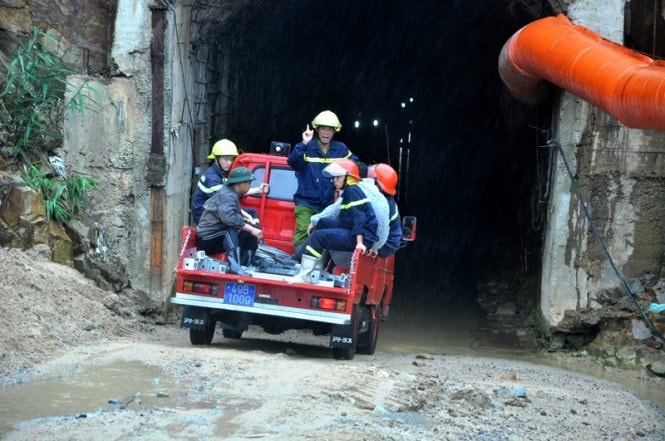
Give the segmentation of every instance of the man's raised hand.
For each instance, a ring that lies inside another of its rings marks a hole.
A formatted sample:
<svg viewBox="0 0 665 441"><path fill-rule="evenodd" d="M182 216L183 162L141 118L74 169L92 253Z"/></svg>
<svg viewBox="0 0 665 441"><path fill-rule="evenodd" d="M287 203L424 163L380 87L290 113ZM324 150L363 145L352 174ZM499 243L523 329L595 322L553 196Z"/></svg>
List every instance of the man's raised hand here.
<svg viewBox="0 0 665 441"><path fill-rule="evenodd" d="M307 128L302 134L303 143L306 144L307 144L312 140L313 136L314 133L309 124L307 124Z"/></svg>

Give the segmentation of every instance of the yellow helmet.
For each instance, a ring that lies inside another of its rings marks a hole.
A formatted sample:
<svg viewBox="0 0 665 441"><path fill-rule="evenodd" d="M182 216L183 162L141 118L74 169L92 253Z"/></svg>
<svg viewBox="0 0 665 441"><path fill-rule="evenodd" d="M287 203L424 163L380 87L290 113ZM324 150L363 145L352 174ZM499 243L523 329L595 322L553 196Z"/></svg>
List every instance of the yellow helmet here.
<svg viewBox="0 0 665 441"><path fill-rule="evenodd" d="M235 144L231 141L227 139L221 139L214 144L210 155L208 155L207 159L214 159L219 156L238 156L238 150Z"/></svg>
<svg viewBox="0 0 665 441"><path fill-rule="evenodd" d="M339 132L342 126L336 114L329 110L326 110L321 112L312 120L311 124L314 129L318 128L320 126L324 126L333 127L337 133Z"/></svg>

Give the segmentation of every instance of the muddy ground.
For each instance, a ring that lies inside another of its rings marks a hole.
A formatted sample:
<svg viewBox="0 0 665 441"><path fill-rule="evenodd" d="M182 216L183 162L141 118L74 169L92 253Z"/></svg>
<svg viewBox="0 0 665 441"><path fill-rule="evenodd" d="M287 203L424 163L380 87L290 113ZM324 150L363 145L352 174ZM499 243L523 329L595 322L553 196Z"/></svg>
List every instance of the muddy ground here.
<svg viewBox="0 0 665 441"><path fill-rule="evenodd" d="M271 338L252 328L241 340L228 340L217 334L211 347L191 347L186 332L173 324L158 325L137 302L137 293L117 294L103 291L72 269L49 262L45 252L0 249L0 272L3 278L0 296L0 435L7 440L179 439L358 440L580 440L665 440L665 413L627 387L584 374L531 363L486 356L382 352L381 343L375 356L357 356L351 361L334 361L324 338L295 331ZM628 371L624 372L657 393L665 393L664 379Z"/></svg>

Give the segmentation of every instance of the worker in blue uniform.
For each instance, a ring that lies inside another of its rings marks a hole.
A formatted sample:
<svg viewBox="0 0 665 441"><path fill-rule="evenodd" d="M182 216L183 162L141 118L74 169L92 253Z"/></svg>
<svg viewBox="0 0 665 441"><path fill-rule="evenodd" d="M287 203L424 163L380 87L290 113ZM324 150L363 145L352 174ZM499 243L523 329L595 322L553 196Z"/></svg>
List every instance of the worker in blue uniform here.
<svg viewBox="0 0 665 441"><path fill-rule="evenodd" d="M360 250L361 254L366 254L378 238L377 230L378 222L370 201L358 184L361 180L357 164L349 159L342 159L325 167L322 172L324 177L332 177L336 188L342 192L339 216L323 218L319 221L315 230L302 246L301 270L294 280L300 282L312 283L311 274L314 269L322 266L322 255L324 250L333 251L349 251Z"/></svg>
<svg viewBox="0 0 665 441"><path fill-rule="evenodd" d="M403 234L401 224L401 219L397 205L394 196L397 192L398 174L389 164L380 163L369 167L368 172L368 177L375 179L380 190L388 202L389 210L389 230L388 237L384 245L371 254L383 258L393 255L402 245L402 240Z"/></svg>
<svg viewBox="0 0 665 441"><path fill-rule="evenodd" d="M333 140L335 133L340 131L341 124L336 114L326 109L315 117L302 135L302 142L298 143L290 153L288 159L288 163L295 172L298 182L298 187L294 195L296 225L293 240L296 247L302 244L307 238L307 228L310 223L311 216L320 212L334 201L334 188L329 179L323 176L322 171L326 166L340 159L358 159L344 143Z"/></svg>
<svg viewBox="0 0 665 441"><path fill-rule="evenodd" d="M197 225L203 212L203 207L206 201L221 188L229 174L233 162L239 153L237 146L231 141L227 139L221 139L214 144L211 153L207 158L213 161L200 178L192 200L192 222ZM243 210L243 216L248 223L255 224L259 224L257 214L255 210ZM268 184L262 184L258 187L250 188L247 193L248 195L260 193Z"/></svg>

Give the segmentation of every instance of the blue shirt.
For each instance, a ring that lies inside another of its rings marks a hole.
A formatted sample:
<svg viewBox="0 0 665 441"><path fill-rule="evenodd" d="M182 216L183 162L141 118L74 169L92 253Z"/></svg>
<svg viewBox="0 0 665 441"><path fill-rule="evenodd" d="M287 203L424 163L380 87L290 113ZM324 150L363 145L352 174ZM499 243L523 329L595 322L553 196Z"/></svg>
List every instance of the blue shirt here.
<svg viewBox="0 0 665 441"><path fill-rule="evenodd" d="M358 185L350 185L345 188L342 194L342 201L340 207L339 221L343 228L350 230L351 234L355 236L359 234L363 235L363 241L367 243L375 243L378 239L377 231L378 225L377 219L369 199Z"/></svg>
<svg viewBox="0 0 665 441"><path fill-rule="evenodd" d="M219 166L216 160L210 167L209 166L200 178L192 200L192 220L197 225L203 212L203 206L207 200L221 188L226 177L224 172Z"/></svg>
<svg viewBox="0 0 665 441"><path fill-rule="evenodd" d="M393 197L388 195L386 195L389 207L389 231L388 238L384 246L379 251L379 256L384 257L387 255L394 254L400 247L403 234L401 226L401 220L397 205Z"/></svg>
<svg viewBox="0 0 665 441"><path fill-rule="evenodd" d="M298 143L290 153L288 159L288 163L295 172L298 182L298 187L293 197L295 205L305 205L319 212L332 203L334 198L334 187L330 179L322 175L323 168L339 159L357 159L344 143L332 140L327 153L324 154L319 145L317 138L313 138L308 144Z"/></svg>

